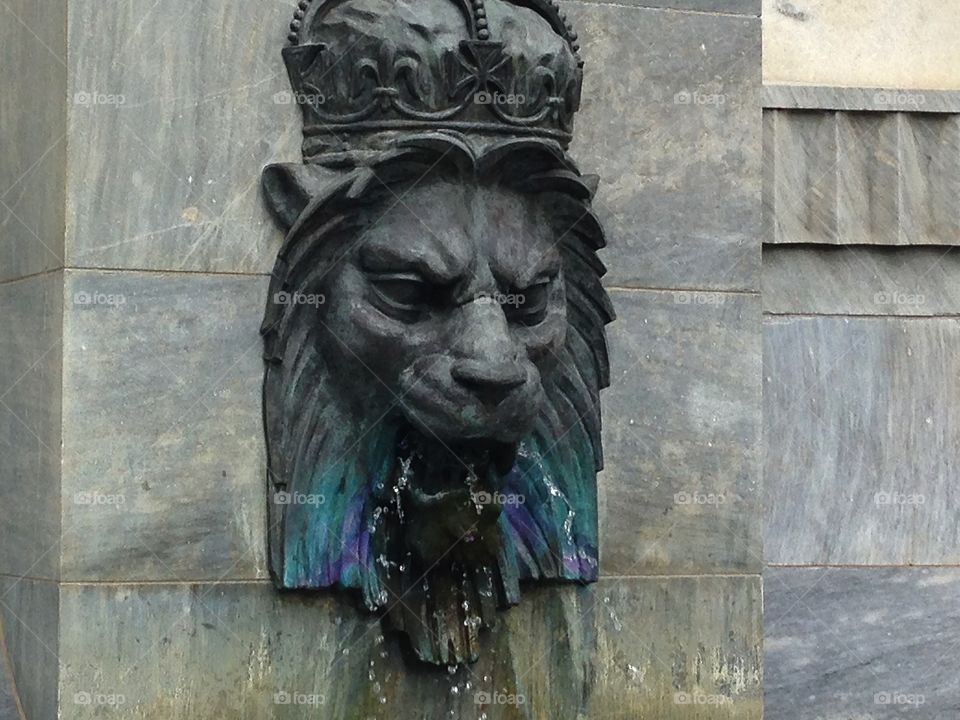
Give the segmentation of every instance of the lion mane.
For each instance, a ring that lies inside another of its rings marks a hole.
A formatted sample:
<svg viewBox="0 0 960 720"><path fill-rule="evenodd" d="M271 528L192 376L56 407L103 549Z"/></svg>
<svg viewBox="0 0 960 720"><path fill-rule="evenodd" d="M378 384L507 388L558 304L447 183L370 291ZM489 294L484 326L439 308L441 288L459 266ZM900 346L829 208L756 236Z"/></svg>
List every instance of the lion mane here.
<svg viewBox="0 0 960 720"><path fill-rule="evenodd" d="M495 625L497 610L520 602L522 581L592 582L598 578L598 535L596 473L602 468L600 390L609 384L609 363L604 328L615 316L601 281L605 269L595 253L606 244L602 227L590 207L596 183L581 174L556 142L537 138L494 141L478 151L456 132L436 132L393 141L380 151L333 156L322 166L296 166L303 181L294 188L275 165L264 171L264 190L280 220L289 230L273 271L262 330L266 364L263 405L268 454L269 559L271 575L277 587L303 590L335 587L357 592L368 611L387 615L390 624L407 635L418 658L444 664L476 660L479 652L479 629ZM365 219L428 174L445 171L474 182L495 183L518 192L542 196L558 238L566 295L567 329L562 352L542 379L547 400L504 480L503 491L525 501L507 505L497 520L499 539L495 562L472 568L440 563L434 567L411 567L403 549L402 534L424 530L404 526L397 485L402 476L399 447L407 431L399 414L359 419L333 399L318 309L305 303L276 303L277 294L320 295L324 278L362 234Z"/></svg>

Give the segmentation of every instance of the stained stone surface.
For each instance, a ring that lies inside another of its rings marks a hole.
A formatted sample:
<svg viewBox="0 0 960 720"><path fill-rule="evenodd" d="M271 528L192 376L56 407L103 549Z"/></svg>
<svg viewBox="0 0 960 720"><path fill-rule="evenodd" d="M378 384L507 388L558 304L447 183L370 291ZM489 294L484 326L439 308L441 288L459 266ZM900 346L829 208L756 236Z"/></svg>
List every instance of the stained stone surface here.
<svg viewBox="0 0 960 720"><path fill-rule="evenodd" d="M764 324L765 556L770 563L803 564L952 564L960 562L960 526L956 523L957 487L954 481L960 445L960 369L955 349L960 341L960 320L953 318L921 318L768 317Z"/></svg>
<svg viewBox="0 0 960 720"><path fill-rule="evenodd" d="M960 573L957 569L863 568L859 569L787 568L767 570L764 577L765 601L765 716L779 720L830 720L914 718L926 720L945 720L960 715L960 681L955 670L955 652L960 640Z"/></svg>
<svg viewBox="0 0 960 720"><path fill-rule="evenodd" d="M607 575L758 571L761 559L760 492L760 427L759 423L761 351L757 329L760 322L759 297L750 295L702 292L613 291L618 320L611 328L612 386L603 394L605 469L600 476L601 572Z"/></svg>
<svg viewBox="0 0 960 720"><path fill-rule="evenodd" d="M59 603L58 589L56 583L0 576L0 617L7 647L12 661L13 674L26 717L30 720L44 720L57 718L58 657L59 647L58 633Z"/></svg>
<svg viewBox="0 0 960 720"><path fill-rule="evenodd" d="M623 0L618 3L613 3L608 0L582 0L586 2L593 2L626 5L633 5L642 7L671 9L731 14L759 15L761 8L761 0Z"/></svg>
<svg viewBox="0 0 960 720"><path fill-rule="evenodd" d="M759 283L761 144L759 54L759 18L677 12L589 3L567 5L581 38L586 64L583 110L579 113L572 152L586 171L600 174L602 184L594 207L608 229L609 247L603 257L610 270L606 283L612 286L756 290Z"/></svg>
<svg viewBox="0 0 960 720"><path fill-rule="evenodd" d="M773 243L814 244L955 245L960 241L960 212L955 201L960 189L960 115L908 112L882 113L794 110L769 110L765 112L764 143L765 169L764 202L765 242Z"/></svg>
<svg viewBox="0 0 960 720"><path fill-rule="evenodd" d="M4 132L3 160L0 164L0 282L57 268L63 266L64 209L64 178L66 150L66 114L64 103L66 92L66 0L38 3L27 0L9 0L0 5L0 66L4 71L0 80L0 125Z"/></svg>
<svg viewBox="0 0 960 720"><path fill-rule="evenodd" d="M326 593L311 597L277 593L267 584L111 586L66 586L63 592L64 646L82 640L84 649L65 659L61 688L63 720L103 717L105 708L70 702L77 691L123 699L122 716L162 720L293 718L386 718L431 720L442 717L533 718L616 718L644 720L760 718L761 629L758 577L606 580L585 589L536 587L522 605L506 613L498 630L485 638L490 649L476 665L450 673L409 669L392 634L383 639L378 621L358 613L343 598ZM102 628L98 633L83 633L85 627Z"/></svg>
<svg viewBox="0 0 960 720"><path fill-rule="evenodd" d="M191 3L138 0L117 4L93 0L71 0L69 36L70 58L70 98L67 249L68 264L81 267L260 272L268 272L282 240L258 194L261 167L277 159L293 160L299 158L300 117L291 99L280 53L294 4L252 0Z"/></svg>
<svg viewBox="0 0 960 720"><path fill-rule="evenodd" d="M960 253L954 248L933 247L897 248L780 246L766 246L763 255L763 305L765 314L838 314L923 316L960 314Z"/></svg>
<svg viewBox="0 0 960 720"><path fill-rule="evenodd" d="M71 271L67 274L64 340L63 577L68 580L264 578L265 469L260 402L262 367L259 321L265 299L266 278L183 274L114 273Z"/></svg>
<svg viewBox="0 0 960 720"><path fill-rule="evenodd" d="M61 322L64 277L60 271L0 284L0 314L3 330L0 337L0 449L0 573L55 579L58 569L60 440L61 422L60 414Z"/></svg>

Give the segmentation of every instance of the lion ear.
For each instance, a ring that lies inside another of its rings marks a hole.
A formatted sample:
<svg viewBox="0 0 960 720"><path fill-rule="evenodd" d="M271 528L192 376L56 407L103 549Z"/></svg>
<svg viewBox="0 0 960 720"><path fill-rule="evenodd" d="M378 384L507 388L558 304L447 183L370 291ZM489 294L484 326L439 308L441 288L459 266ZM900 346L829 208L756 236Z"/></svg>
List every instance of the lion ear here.
<svg viewBox="0 0 960 720"><path fill-rule="evenodd" d="M314 166L284 163L269 165L264 169L262 177L262 188L269 207L277 219L287 231L291 228L312 199L321 193L328 183L329 172Z"/></svg>

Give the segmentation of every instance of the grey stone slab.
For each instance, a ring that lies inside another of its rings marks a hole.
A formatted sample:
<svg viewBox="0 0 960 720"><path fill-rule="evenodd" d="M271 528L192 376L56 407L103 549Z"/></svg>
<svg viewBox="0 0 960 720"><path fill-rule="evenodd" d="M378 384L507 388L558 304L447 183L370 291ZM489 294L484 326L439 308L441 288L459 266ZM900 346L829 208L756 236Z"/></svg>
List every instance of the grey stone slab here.
<svg viewBox="0 0 960 720"><path fill-rule="evenodd" d="M59 592L56 583L0 576L0 623L11 662L13 677L26 718L30 720L44 720L57 718L57 694L59 667Z"/></svg>
<svg viewBox="0 0 960 720"><path fill-rule="evenodd" d="M960 115L915 115L899 114L901 195L902 199L901 242L911 244L960 245L960 213L956 201L960 194Z"/></svg>
<svg viewBox="0 0 960 720"><path fill-rule="evenodd" d="M615 291L613 295L619 319L611 328L612 385L602 396L604 415L605 469L600 477L601 572L607 575L666 574L756 571L760 566L760 429L761 389L760 302L757 296L740 294L639 291Z"/></svg>
<svg viewBox="0 0 960 720"><path fill-rule="evenodd" d="M899 189L900 175L899 166L900 114L838 113L836 117L837 147L837 212L836 229L838 240L844 244L869 244L894 245L899 243L901 202Z"/></svg>
<svg viewBox="0 0 960 720"><path fill-rule="evenodd" d="M763 254L763 305L765 314L835 314L915 316L960 315L960 252L953 248L933 247L888 248L876 247L819 247L778 245L765 247Z"/></svg>
<svg viewBox="0 0 960 720"><path fill-rule="evenodd" d="M0 65L4 70L0 82L0 126L4 131L3 160L0 164L0 281L22 277L62 267L63 263L66 106L66 0L55 0L41 4L27 0L9 0L0 7Z"/></svg>
<svg viewBox="0 0 960 720"><path fill-rule="evenodd" d="M759 280L761 169L760 58L760 23L758 18L667 11L589 3L569 5L570 15L582 38L585 72L584 106L578 118L572 153L587 171L602 176L595 208L609 230L609 247L602 257L611 270L606 281L613 286L674 288L757 289Z"/></svg>
<svg viewBox="0 0 960 720"><path fill-rule="evenodd" d="M769 84L763 86L763 104L765 108L790 109L894 112L960 113L960 91L952 91L902 88L875 88Z"/></svg>
<svg viewBox="0 0 960 720"><path fill-rule="evenodd" d="M583 0L581 1L665 9L694 11L729 14L739 14L757 16L761 14L761 0L622 0L618 3L611 0Z"/></svg>
<svg viewBox="0 0 960 720"><path fill-rule="evenodd" d="M63 272L51 272L0 285L0 316L4 330L0 335L0 425L0 573L56 579L58 571L60 512L60 447L61 441L60 392L61 387Z"/></svg>
<svg viewBox="0 0 960 720"><path fill-rule="evenodd" d="M258 328L265 300L266 278L258 277L67 271L64 333L63 578L70 580L264 578L265 466L261 412L262 348Z"/></svg>
<svg viewBox="0 0 960 720"><path fill-rule="evenodd" d="M299 160L300 120L296 106L274 96L290 89L280 54L296 3L216 0L199 3L159 2L143 0L114 4L93 0L77 0L71 4L69 38L71 66L70 87L67 253L69 265L83 267L246 272L269 271L282 238L269 217L259 194L259 176L264 165L275 160Z"/></svg>
<svg viewBox="0 0 960 720"><path fill-rule="evenodd" d="M960 642L960 572L956 569L865 568L861 569L786 568L768 570L764 576L765 620L765 715L776 720L830 720L915 718L927 720L947 720L960 716L960 680L955 670L956 647Z"/></svg>
<svg viewBox="0 0 960 720"><path fill-rule="evenodd" d="M765 242L779 244L956 245L960 240L960 214L954 201L960 189L960 116L917 112L870 113L837 111L767 110L764 135L765 175Z"/></svg>
<svg viewBox="0 0 960 720"><path fill-rule="evenodd" d="M768 562L791 564L954 564L960 562L960 528L956 521L958 490L954 481L960 445L960 368L955 350L960 342L960 319L931 318L767 317L764 330L765 554Z"/></svg>
<svg viewBox="0 0 960 720"><path fill-rule="evenodd" d="M766 135L764 164L771 164L768 173L772 180L764 186L764 210L771 214L772 233L763 238L766 243L836 243L838 234L837 219L838 154L836 114L825 112L773 112Z"/></svg>
<svg viewBox="0 0 960 720"><path fill-rule="evenodd" d="M73 702L76 695L122 699L109 713L110 717L161 720L298 718L432 720L445 717L502 719L611 718L673 720L759 719L761 670L760 582L758 577L606 580L586 588L541 588L526 594L523 603L502 615L503 622L485 638L485 651L476 665L450 673L443 669L419 669L405 663L393 633L383 636L377 619L360 614L347 598L324 593L316 596L281 595L265 584L170 586L66 586L63 591L63 669L60 691L62 720L81 720L107 715L106 708Z"/></svg>

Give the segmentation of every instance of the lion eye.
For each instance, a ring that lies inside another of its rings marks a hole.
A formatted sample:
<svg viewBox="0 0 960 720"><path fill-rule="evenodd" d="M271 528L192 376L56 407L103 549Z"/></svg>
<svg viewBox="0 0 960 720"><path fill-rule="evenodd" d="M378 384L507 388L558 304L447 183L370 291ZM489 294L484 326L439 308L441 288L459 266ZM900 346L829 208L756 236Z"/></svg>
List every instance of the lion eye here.
<svg viewBox="0 0 960 720"><path fill-rule="evenodd" d="M371 283L379 299L391 309L407 313L418 313L431 303L433 298L433 287L416 276L404 274L383 274L371 278Z"/></svg>
<svg viewBox="0 0 960 720"><path fill-rule="evenodd" d="M507 297L515 298L515 302L504 304L504 311L509 322L532 326L540 323L546 318L550 287L553 280L548 280L530 286L522 290L516 290Z"/></svg>

